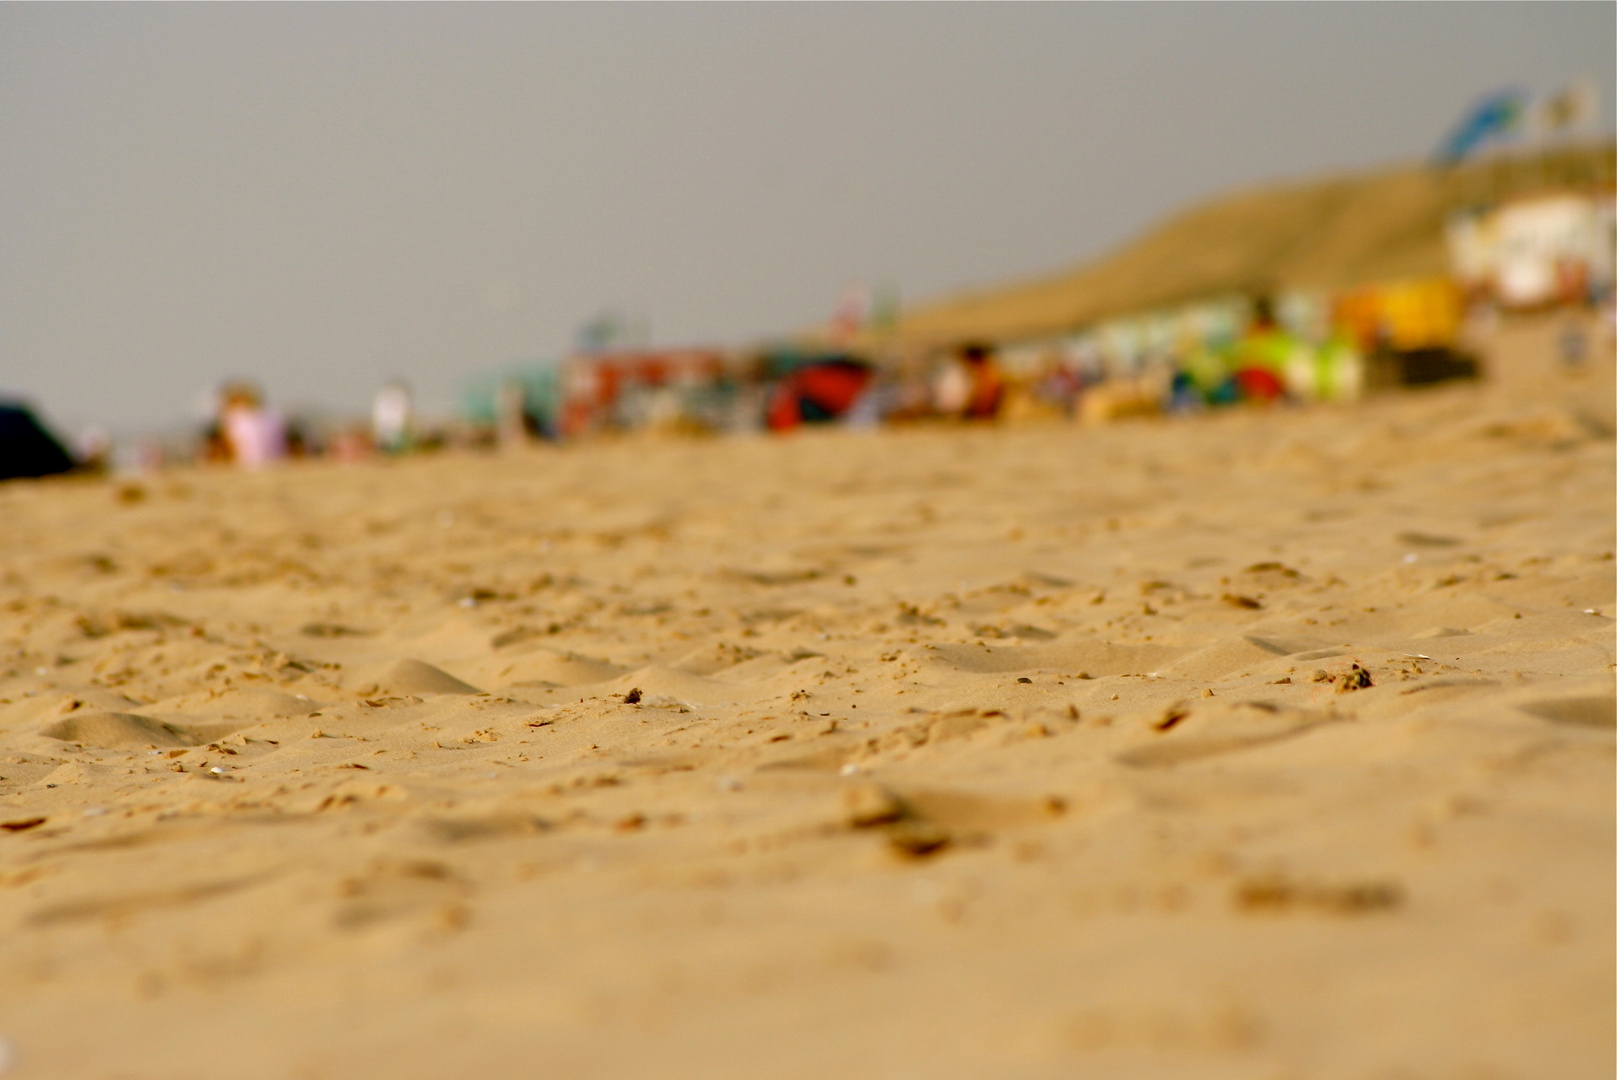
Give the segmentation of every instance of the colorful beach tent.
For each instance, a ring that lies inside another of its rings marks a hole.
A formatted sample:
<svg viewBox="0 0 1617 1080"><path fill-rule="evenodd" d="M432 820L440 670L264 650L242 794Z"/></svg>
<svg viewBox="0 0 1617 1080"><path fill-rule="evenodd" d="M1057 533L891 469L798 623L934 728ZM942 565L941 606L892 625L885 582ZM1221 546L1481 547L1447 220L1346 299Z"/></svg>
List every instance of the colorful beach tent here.
<svg viewBox="0 0 1617 1080"><path fill-rule="evenodd" d="M798 358L780 377L771 394L766 417L768 426L773 430L786 430L805 423L827 423L845 416L872 382L872 370L866 362L847 354Z"/></svg>

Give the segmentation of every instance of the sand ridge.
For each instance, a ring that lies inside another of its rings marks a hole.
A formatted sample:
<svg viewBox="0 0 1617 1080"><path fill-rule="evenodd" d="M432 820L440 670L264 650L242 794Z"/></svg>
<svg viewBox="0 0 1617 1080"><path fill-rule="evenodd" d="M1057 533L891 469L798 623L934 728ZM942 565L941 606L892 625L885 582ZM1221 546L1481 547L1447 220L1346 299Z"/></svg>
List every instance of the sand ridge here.
<svg viewBox="0 0 1617 1080"><path fill-rule="evenodd" d="M1613 451L1609 370L1424 393L1355 408L1251 412L1102 428L923 429L721 441L647 441L250 474L183 470L139 481L7 485L0 503L0 1028L24 1076L533 1075L582 1076L1600 1076L1613 1069Z"/></svg>

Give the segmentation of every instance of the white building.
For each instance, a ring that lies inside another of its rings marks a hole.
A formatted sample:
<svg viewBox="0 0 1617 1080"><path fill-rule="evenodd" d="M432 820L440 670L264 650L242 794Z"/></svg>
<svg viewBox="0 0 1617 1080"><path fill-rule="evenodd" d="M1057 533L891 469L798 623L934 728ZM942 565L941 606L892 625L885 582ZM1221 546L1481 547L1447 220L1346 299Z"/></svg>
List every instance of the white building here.
<svg viewBox="0 0 1617 1080"><path fill-rule="evenodd" d="M1447 239L1456 276L1468 288L1484 292L1505 308L1526 309L1580 301L1611 286L1617 249L1617 216L1611 195L1556 194L1520 199L1480 214L1458 216L1450 222Z"/></svg>

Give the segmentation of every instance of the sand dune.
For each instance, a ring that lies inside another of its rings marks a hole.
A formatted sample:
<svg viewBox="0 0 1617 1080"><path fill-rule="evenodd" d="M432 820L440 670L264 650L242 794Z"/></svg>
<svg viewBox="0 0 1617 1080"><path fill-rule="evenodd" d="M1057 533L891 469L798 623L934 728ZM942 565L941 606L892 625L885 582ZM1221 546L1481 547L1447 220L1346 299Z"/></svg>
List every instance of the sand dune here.
<svg viewBox="0 0 1617 1080"><path fill-rule="evenodd" d="M435 666L416 659L406 658L398 661L381 677L380 685L390 692L402 694L433 694L474 695L480 693L478 689Z"/></svg>
<svg viewBox="0 0 1617 1080"><path fill-rule="evenodd" d="M1552 326L1506 328L1491 383L1335 409L1254 411L1104 427L937 428L728 441L646 441L249 474L182 470L138 481L144 499L82 481L0 486L0 1028L18 1077L772 1076L1605 1077L1613 1072L1614 455L1611 362L1572 376L1543 361Z"/></svg>
<svg viewBox="0 0 1617 1080"><path fill-rule="evenodd" d="M86 710L83 714L76 713L41 728L39 734L50 738L91 747L108 748L150 746L155 747L193 746L202 741L196 734L176 725L135 714Z"/></svg>
<svg viewBox="0 0 1617 1080"><path fill-rule="evenodd" d="M1058 336L1096 322L1213 297L1287 289L1343 289L1376 282L1447 275L1452 268L1444 228L1451 213L1558 186L1589 191L1610 183L1615 168L1612 144L1551 151L1538 158L1490 159L1439 170L1425 164L1233 193L1191 209L1092 263L1039 278L934 301L906 312L882 340L918 346L973 340L1012 340Z"/></svg>

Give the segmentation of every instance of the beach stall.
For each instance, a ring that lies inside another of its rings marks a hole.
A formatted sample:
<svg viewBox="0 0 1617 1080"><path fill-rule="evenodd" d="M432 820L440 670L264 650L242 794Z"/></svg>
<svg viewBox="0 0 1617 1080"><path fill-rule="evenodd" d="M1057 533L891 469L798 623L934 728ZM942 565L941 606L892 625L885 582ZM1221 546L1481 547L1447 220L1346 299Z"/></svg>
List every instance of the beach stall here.
<svg viewBox="0 0 1617 1080"><path fill-rule="evenodd" d="M581 352L566 359L561 368L559 433L568 438L594 432L655 427L709 429L725 426L725 409L736 361L729 354L715 348Z"/></svg>
<svg viewBox="0 0 1617 1080"><path fill-rule="evenodd" d="M1010 379L1037 382L1048 357L1081 356L1083 406L1070 411L1100 417L1140 412L1142 397L1160 387L1162 406L1190 408L1273 394L1277 382L1291 398L1346 401L1366 391L1476 374L1477 368L1461 349L1460 326L1471 284L1481 279L1519 304L1579 294L1597 298L1611 294L1613 146L1604 142L1317 180L1263 190L1239 191L1189 210L1136 240L1092 262L1029 280L967 293L905 310L874 342L889 350L928 351L942 363L967 341L992 343L1006 360ZM1469 218L1481 192L1500 211ZM1271 304L1271 326L1256 319L1259 302ZM1114 410L1105 398L1129 402Z"/></svg>
<svg viewBox="0 0 1617 1080"><path fill-rule="evenodd" d="M1465 354L1461 340L1465 309L1463 289L1454 281L1444 276L1368 284L1338 293L1334 306L1334 322L1346 340L1358 348L1365 359L1365 385L1370 391L1393 386L1423 385L1458 378L1474 378L1480 373L1475 359Z"/></svg>
<svg viewBox="0 0 1617 1080"><path fill-rule="evenodd" d="M1450 220L1446 235L1456 278L1472 295L1490 300L1504 309L1522 311L1589 303L1611 293L1614 253L1617 248L1617 215L1611 194L1556 193L1516 199L1491 208L1458 214Z"/></svg>

